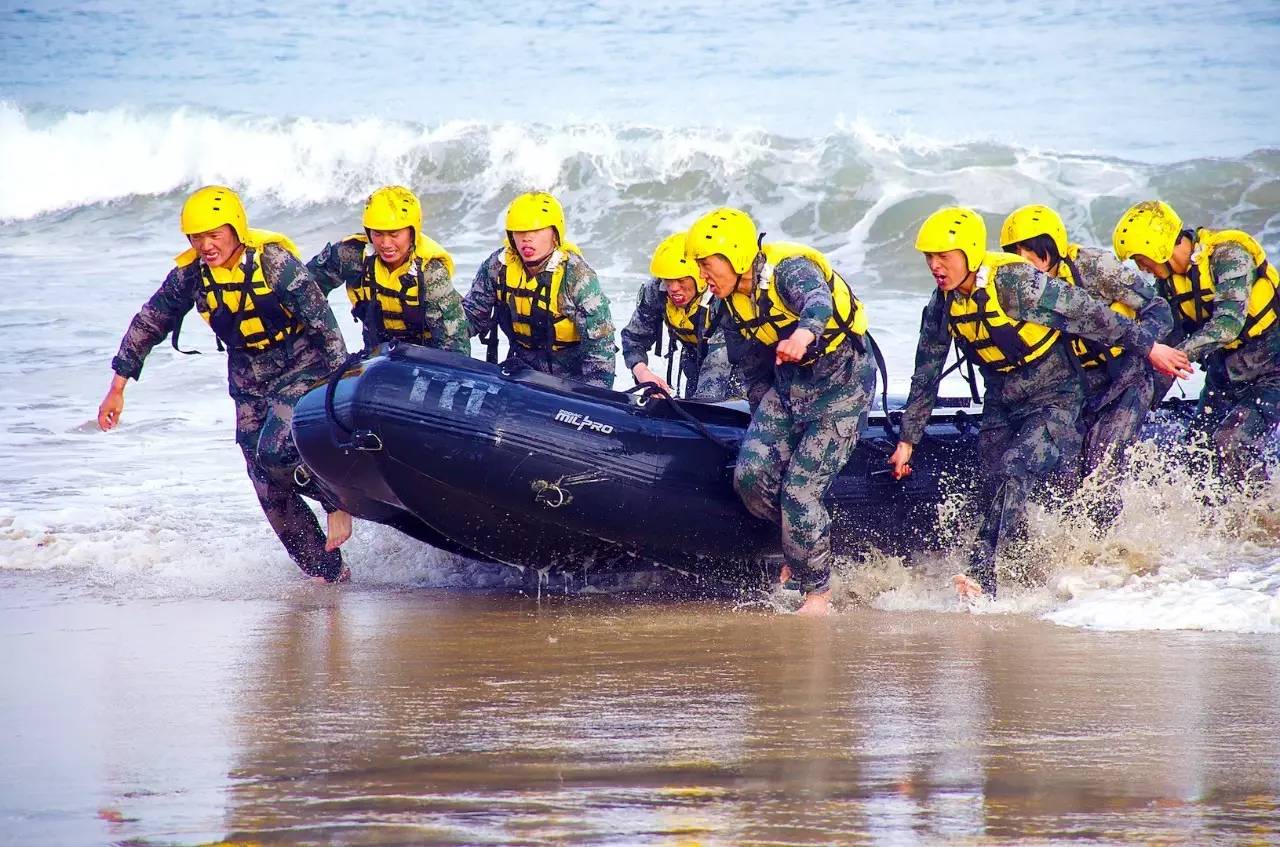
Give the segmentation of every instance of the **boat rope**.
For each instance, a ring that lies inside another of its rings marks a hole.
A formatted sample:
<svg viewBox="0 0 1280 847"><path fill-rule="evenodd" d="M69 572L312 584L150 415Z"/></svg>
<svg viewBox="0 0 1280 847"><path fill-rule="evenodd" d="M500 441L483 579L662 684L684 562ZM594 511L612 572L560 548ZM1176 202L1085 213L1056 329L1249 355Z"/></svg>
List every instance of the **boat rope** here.
<svg viewBox="0 0 1280 847"><path fill-rule="evenodd" d="M639 393L647 399L651 397L660 397L668 401L671 408L681 421L691 426L705 438L711 441L730 453L737 453L738 445L722 438L713 433L699 420L684 409L673 395L657 383L646 380L628 389L623 393Z"/></svg>

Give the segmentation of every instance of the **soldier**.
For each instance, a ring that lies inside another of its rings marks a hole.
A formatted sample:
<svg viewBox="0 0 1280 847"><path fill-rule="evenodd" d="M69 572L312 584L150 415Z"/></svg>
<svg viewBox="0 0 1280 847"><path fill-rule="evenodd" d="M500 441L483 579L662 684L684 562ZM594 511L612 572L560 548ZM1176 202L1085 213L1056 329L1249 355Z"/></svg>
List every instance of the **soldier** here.
<svg viewBox="0 0 1280 847"><path fill-rule="evenodd" d="M1154 343L1148 325L1132 322L1098 302L1081 289L1045 275L1019 256L985 251L986 227L981 217L967 208L941 208L924 221L915 244L923 254L938 287L924 310L908 402L903 413L899 443L888 461L897 479L910 473L910 460L932 412L952 337L957 338L967 357L981 368L986 388L979 449L987 513L969 558L968 573L955 576L956 589L965 597L996 594L996 557L1026 533L1026 499L1033 486L1043 485L1057 468L1075 459L1080 442L1076 426L1085 395L1077 361L1062 337L1063 331L1108 346L1121 346L1147 357Z"/></svg>
<svg viewBox="0 0 1280 847"><path fill-rule="evenodd" d="M1064 225L1058 213L1041 204L1021 207L1006 218L1000 230L1000 244L1005 251L1021 256L1042 272L1078 286L1120 315L1144 324L1144 331L1154 338L1164 338L1174 327L1169 305L1142 276L1120 264L1106 250L1069 243ZM1150 366L1134 353L1116 345L1109 347L1076 337L1070 343L1080 362L1085 384L1085 402L1078 424L1083 439L1081 473L1086 476L1105 462L1112 468L1120 468L1127 445L1135 440L1152 402L1155 386L1153 369L1170 376L1190 376L1186 358L1175 349L1159 342L1153 345L1149 358Z"/></svg>
<svg viewBox="0 0 1280 847"><path fill-rule="evenodd" d="M560 203L548 193L527 193L516 198L508 208L505 221L505 245L490 256L478 269L470 291L462 301L474 333L484 337L500 326L510 343L509 358L539 371L611 389L615 373L615 347L609 304L597 277L576 245L566 240L564 214Z"/></svg>
<svg viewBox="0 0 1280 847"><path fill-rule="evenodd" d="M729 362L722 323L725 308L713 295L699 275L697 267L685 257L686 233L678 233L663 240L654 253L650 267L653 278L641 286L634 315L621 333L623 358L638 383L653 381L674 395L676 390L648 367L647 350L660 344L664 322L669 336L668 358L676 356L676 342L680 344L680 370L685 380L685 398L717 403L740 395L740 387Z"/></svg>
<svg viewBox="0 0 1280 847"><path fill-rule="evenodd" d="M366 201L362 221L365 233L352 235L334 245L330 243L306 265L325 294L345 284L355 318L361 323L365 350L395 339L470 355L470 333L459 296L451 283L455 263L446 250L422 232L422 209L417 197L403 186L386 186L372 193Z"/></svg>
<svg viewBox="0 0 1280 847"><path fill-rule="evenodd" d="M749 512L780 525L784 558L783 581L794 575L805 595L799 614L824 615L830 612L831 520L823 500L833 479L850 459L875 389L875 367L862 342L867 326L866 310L823 254L809 247L786 242L760 243L754 222L744 211L721 207L700 218L687 233L686 255L696 261L701 276L726 307L726 331L732 363L742 365L753 416L741 447L734 474L734 486Z"/></svg>
<svg viewBox="0 0 1280 847"><path fill-rule="evenodd" d="M177 257L176 266L133 319L111 364L116 374L98 412L98 424L104 432L117 426L124 407L123 393L129 378L138 379L146 356L165 336L173 332L175 348L182 319L194 305L228 352L228 386L236 407L236 440L245 457L248 472L267 519L292 558L306 574L332 582L350 579L337 548L351 535L351 516L328 503L328 537L295 487L294 472L299 462L290 427L294 403L316 383L344 362L347 350L327 301L297 257L297 248L283 235L249 228L241 201L228 187L208 186L192 194L181 211L181 227L192 247Z"/></svg>
<svg viewBox="0 0 1280 847"><path fill-rule="evenodd" d="M1237 230L1184 229L1180 216L1162 201L1143 201L1130 208L1117 223L1113 235L1113 249L1120 260L1132 258L1139 268L1156 277L1186 336L1178 348L1190 359L1201 363L1207 373L1201 404L1203 414L1216 415L1210 396L1228 410L1213 432L1213 442L1226 477L1235 481L1267 479L1264 450L1268 436L1280 421L1280 332L1277 328L1279 275L1254 237Z"/></svg>

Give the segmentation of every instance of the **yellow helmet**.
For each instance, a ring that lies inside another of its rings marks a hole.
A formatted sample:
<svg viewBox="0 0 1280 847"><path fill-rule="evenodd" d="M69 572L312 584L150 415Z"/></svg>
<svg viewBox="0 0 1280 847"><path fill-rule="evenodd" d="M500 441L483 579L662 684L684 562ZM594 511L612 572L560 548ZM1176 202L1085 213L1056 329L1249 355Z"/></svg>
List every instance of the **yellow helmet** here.
<svg viewBox="0 0 1280 847"><path fill-rule="evenodd" d="M1010 214L1003 222L1000 233L1000 244L1002 248L1008 248L1016 244L1041 235L1048 235L1054 243L1059 257L1066 256L1068 243L1067 234L1061 217L1052 209L1044 205L1036 204L1022 207Z"/></svg>
<svg viewBox="0 0 1280 847"><path fill-rule="evenodd" d="M687 233L682 232L667 237L659 244L654 253L650 265L650 273L653 277L664 280L679 279L690 277L700 281L699 273L695 263L686 256L685 247Z"/></svg>
<svg viewBox="0 0 1280 847"><path fill-rule="evenodd" d="M748 214L740 210L722 206L697 219L686 235L686 254L688 259L695 260L714 255L724 255L738 275L746 273L759 251L759 238L756 226Z"/></svg>
<svg viewBox="0 0 1280 847"><path fill-rule="evenodd" d="M986 252L986 226L982 217L972 210L961 207L946 207L931 214L920 227L915 244L916 249L924 253L936 253L960 249L966 257L968 270L975 271L981 264Z"/></svg>
<svg viewBox="0 0 1280 847"><path fill-rule="evenodd" d="M189 197L182 208L180 220L182 234L191 235L210 231L228 223L242 241L248 233L247 219L243 206L237 194L232 190L224 186L213 185L204 187L198 190Z"/></svg>
<svg viewBox="0 0 1280 847"><path fill-rule="evenodd" d="M1136 203L1119 220L1113 232L1113 247L1116 257L1122 261L1140 254L1158 264L1168 263L1182 229L1182 221L1172 207L1162 201L1153 200Z"/></svg>
<svg viewBox="0 0 1280 847"><path fill-rule="evenodd" d="M422 221L422 212L419 200L409 189L402 186L395 185L383 187L373 192L367 199L362 218L362 226L367 230L395 231L408 227L413 229L415 236L421 231Z"/></svg>
<svg viewBox="0 0 1280 847"><path fill-rule="evenodd" d="M562 243L566 241L564 211L558 200L547 192L532 192L520 195L511 202L506 212L505 227L506 232L526 232L550 227L555 230L558 240Z"/></svg>

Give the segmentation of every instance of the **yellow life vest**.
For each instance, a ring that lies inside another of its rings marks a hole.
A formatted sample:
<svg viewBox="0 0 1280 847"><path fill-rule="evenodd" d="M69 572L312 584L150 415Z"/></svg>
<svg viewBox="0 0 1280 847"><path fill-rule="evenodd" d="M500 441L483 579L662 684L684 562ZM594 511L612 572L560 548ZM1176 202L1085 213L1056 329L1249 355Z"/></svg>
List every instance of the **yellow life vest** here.
<svg viewBox="0 0 1280 847"><path fill-rule="evenodd" d="M263 230L249 229L243 240L244 248L242 263L232 268L214 267L200 263L200 281L195 302L197 310L210 326L221 343L232 349L258 351L264 350L292 335L303 331L303 326L281 302L264 275L260 257L263 249L271 243L281 246L297 258L298 250L291 240L280 234ZM179 267L185 267L200 258L193 247L179 255L175 260Z"/></svg>
<svg viewBox="0 0 1280 847"><path fill-rule="evenodd" d="M1248 299L1245 324L1239 337L1226 345L1226 350L1238 347L1244 339L1257 337L1270 328L1277 319L1277 292L1280 287L1280 276L1257 241L1245 232L1234 230L1211 231L1202 228L1197 231L1197 245L1188 274L1172 274L1167 282L1172 291L1170 304L1187 333L1192 333L1205 324L1214 313L1215 286L1211 269L1212 254L1217 247L1227 243L1234 243L1245 248L1257 266L1257 273Z"/></svg>
<svg viewBox="0 0 1280 847"><path fill-rule="evenodd" d="M667 296L665 303L665 321L672 335L684 344L695 347L709 335L709 327L710 305L713 294L707 289L693 298L687 306L683 307L676 306Z"/></svg>
<svg viewBox="0 0 1280 847"><path fill-rule="evenodd" d="M353 307L352 315L384 336L414 340L428 340L432 337L425 323L424 305L422 301L422 283L426 265L435 258L441 260L451 277L454 270L454 262L446 250L432 239L418 233L412 254L398 269L391 270L373 253L365 257L364 272L358 286L347 286L347 293ZM357 234L350 239L368 244L368 236Z"/></svg>
<svg viewBox="0 0 1280 847"><path fill-rule="evenodd" d="M564 243L554 250L544 270L531 278L519 256L511 249L504 250L502 258L505 265L496 293L499 309L499 320L511 342L531 350L565 350L579 343L582 338L571 316L561 314L559 306L560 294L570 253L581 255L575 245Z"/></svg>
<svg viewBox="0 0 1280 847"><path fill-rule="evenodd" d="M867 331L866 307L853 295L848 283L835 271L822 253L808 246L787 242L774 242L761 245L766 263L751 293L734 292L724 301L743 337L771 348L792 334L800 316L783 300L774 283L776 267L784 260L792 258L805 258L817 265L832 294L833 310L822 335L815 346L817 352L801 361L801 365L811 365L818 355L831 352L844 343L861 344L861 338Z"/></svg>
<svg viewBox="0 0 1280 847"><path fill-rule="evenodd" d="M1118 357L1124 353L1124 348L1117 346L1109 347L1085 338L1073 337L1071 343L1073 349L1080 361L1081 366L1085 368L1093 368ZM1077 284L1073 274L1073 266L1079 254L1079 244L1068 244L1066 255L1058 264L1057 276L1070 284ZM1130 307L1119 301L1114 301L1110 305L1111 310L1131 320L1136 318L1136 312Z"/></svg>
<svg viewBox="0 0 1280 847"><path fill-rule="evenodd" d="M1021 257L1006 253L987 252L978 270L974 288L968 297L956 291L950 295L948 321L951 334L959 340L966 349L966 355L977 364L994 368L997 372L1007 373L1042 357L1052 348L1061 335L1058 330L1034 323L1013 320L1002 309L997 294L995 278L999 268L1009 265L1030 263Z"/></svg>

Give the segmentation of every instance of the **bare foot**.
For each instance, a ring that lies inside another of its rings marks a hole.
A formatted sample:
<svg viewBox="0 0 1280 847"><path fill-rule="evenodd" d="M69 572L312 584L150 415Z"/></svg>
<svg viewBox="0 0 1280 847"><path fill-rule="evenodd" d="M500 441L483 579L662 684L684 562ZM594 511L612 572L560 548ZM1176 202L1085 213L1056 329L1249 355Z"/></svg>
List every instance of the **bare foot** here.
<svg viewBox="0 0 1280 847"><path fill-rule="evenodd" d="M816 617L827 616L831 613L830 598L831 593L829 589L825 591L806 594L804 601L795 614L799 615Z"/></svg>
<svg viewBox="0 0 1280 847"><path fill-rule="evenodd" d="M333 584L346 583L351 581L351 573L349 568L344 564L337 578L332 581L320 576L309 577L311 581L318 584Z"/></svg>
<svg viewBox="0 0 1280 847"><path fill-rule="evenodd" d="M960 598L965 599L978 599L983 597L984 593L980 585L974 580L966 574L958 574L953 577L953 584Z"/></svg>
<svg viewBox="0 0 1280 847"><path fill-rule="evenodd" d="M352 536L352 518L350 514L344 511L338 510L327 515L327 533L325 549L327 553L336 550Z"/></svg>

